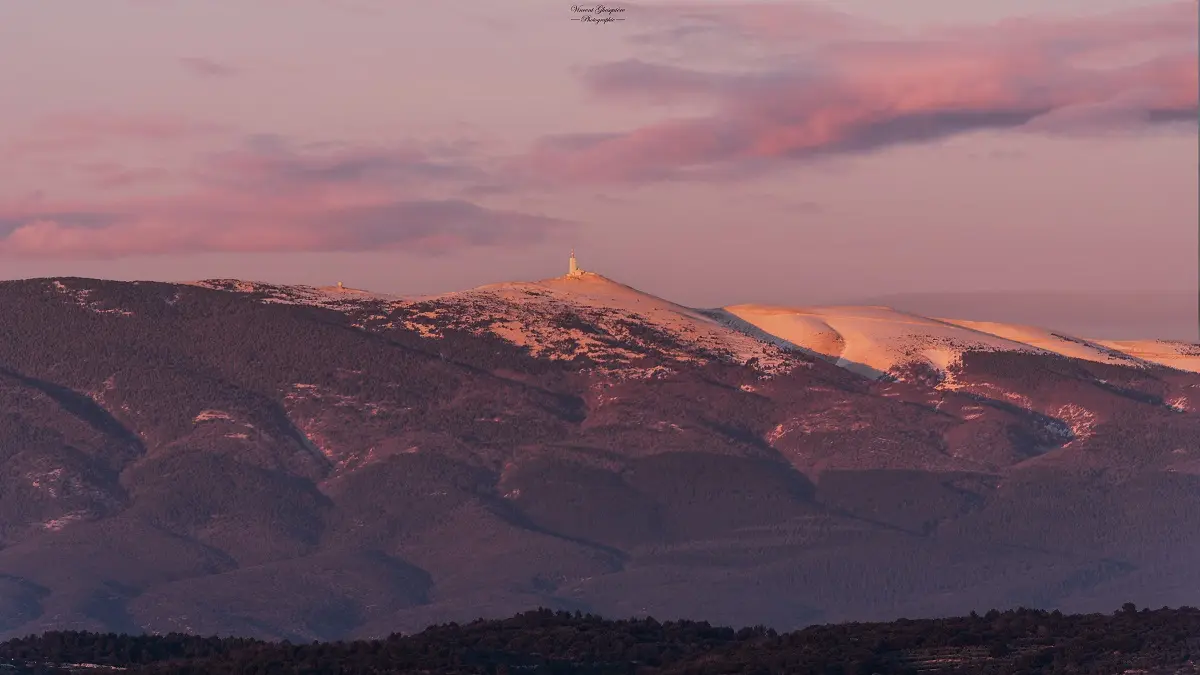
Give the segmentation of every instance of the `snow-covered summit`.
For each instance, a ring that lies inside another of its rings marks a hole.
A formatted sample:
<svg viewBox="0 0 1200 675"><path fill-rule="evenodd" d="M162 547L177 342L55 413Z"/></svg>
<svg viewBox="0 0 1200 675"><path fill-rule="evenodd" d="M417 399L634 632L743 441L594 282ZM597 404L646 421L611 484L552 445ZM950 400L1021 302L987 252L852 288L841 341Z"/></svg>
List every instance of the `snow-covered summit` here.
<svg viewBox="0 0 1200 675"><path fill-rule="evenodd" d="M459 328L469 325L529 349L532 354L555 359L571 359L582 356L605 365L629 364L645 356L654 355L678 361L701 362L715 358L740 363L752 362L765 373L784 372L800 362L777 344L757 338L723 324L703 312L654 296L596 273L576 270L566 275L539 281L499 283L420 300L431 309L425 316L446 327Z"/></svg>
<svg viewBox="0 0 1200 675"><path fill-rule="evenodd" d="M206 288L259 295L263 302L301 304L360 314L360 323L412 329L429 338L442 337L448 330L494 335L543 358L569 360L582 358L605 369L636 376L636 364L645 357L696 363L714 360L750 364L766 375L785 372L806 362L796 352L816 355L863 376L877 378L916 363L943 373L946 386L953 386L953 370L967 351L1002 351L1064 356L1115 365L1139 367L1158 365L1200 373L1200 346L1175 342L1090 340L1031 326L925 317L878 306L791 307L745 304L710 310L690 308L644 292L594 272L582 271L573 261L566 275L537 281L497 283L434 296L409 297L335 286L290 286L226 279L192 282Z"/></svg>
<svg viewBox="0 0 1200 675"><path fill-rule="evenodd" d="M989 322L928 318L883 307L817 307L795 308L754 305L738 305L725 308L726 312L763 331L861 374L875 378L912 363L930 366L948 376L966 351L1002 351L1063 356L1114 365L1144 367L1156 364L1200 373L1200 346L1156 341L1115 342L1084 339L1037 327Z"/></svg>
<svg viewBox="0 0 1200 675"><path fill-rule="evenodd" d="M1036 347L938 320L901 312L887 307L862 306L793 308L747 304L727 307L726 311L766 332L806 350L825 357L848 369L870 377L878 377L908 363L926 364L944 373L957 363L964 352L974 350L1046 353Z"/></svg>

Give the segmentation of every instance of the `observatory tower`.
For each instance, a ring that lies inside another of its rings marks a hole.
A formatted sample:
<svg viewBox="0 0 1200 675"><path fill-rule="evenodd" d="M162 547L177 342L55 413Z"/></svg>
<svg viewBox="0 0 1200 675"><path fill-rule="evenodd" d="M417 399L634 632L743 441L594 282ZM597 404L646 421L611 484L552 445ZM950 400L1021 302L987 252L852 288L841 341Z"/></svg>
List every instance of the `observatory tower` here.
<svg viewBox="0 0 1200 675"><path fill-rule="evenodd" d="M569 271L567 276L571 278L583 277L584 271L578 267L578 266L574 251L572 248L569 263Z"/></svg>

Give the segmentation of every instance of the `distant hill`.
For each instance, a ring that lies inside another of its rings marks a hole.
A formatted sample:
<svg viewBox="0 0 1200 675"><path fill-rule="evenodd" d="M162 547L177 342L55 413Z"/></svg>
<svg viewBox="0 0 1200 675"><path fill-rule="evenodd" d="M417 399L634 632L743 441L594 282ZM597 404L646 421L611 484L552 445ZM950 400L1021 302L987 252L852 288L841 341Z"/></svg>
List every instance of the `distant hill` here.
<svg viewBox="0 0 1200 675"><path fill-rule="evenodd" d="M1075 612L1106 611L1127 601L1150 606L1200 604L1200 351L1195 345L1144 340L1120 343L1020 325L919 316L884 308L686 308L595 274L418 298L230 280L175 284L63 278L0 282L0 614L0 637L58 630L215 634L301 642L383 636L442 622L504 616L536 607L620 616L694 619L788 630L816 623L951 615L1018 605Z"/></svg>

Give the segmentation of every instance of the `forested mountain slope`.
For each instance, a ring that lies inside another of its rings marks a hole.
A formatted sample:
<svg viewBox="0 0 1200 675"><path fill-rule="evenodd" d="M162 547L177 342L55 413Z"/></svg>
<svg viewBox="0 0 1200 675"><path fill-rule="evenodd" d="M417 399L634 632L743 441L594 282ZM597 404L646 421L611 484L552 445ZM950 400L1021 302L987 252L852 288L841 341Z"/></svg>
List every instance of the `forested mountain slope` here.
<svg viewBox="0 0 1200 675"><path fill-rule="evenodd" d="M0 283L0 463L0 636L56 630L224 634L302 641L378 636L444 621L502 616L539 606L617 616L684 618L789 629L817 622L942 615L1018 605L1104 612L1127 601L1154 606L1200 603L1200 414L1200 375L1187 371L1187 345L1161 345L1158 360L1090 342L1041 337L1042 347L940 319L887 320L872 334L860 313L824 313L830 330L785 330L758 309L692 310L597 276L504 284L426 299L224 280L182 284L48 278Z"/></svg>

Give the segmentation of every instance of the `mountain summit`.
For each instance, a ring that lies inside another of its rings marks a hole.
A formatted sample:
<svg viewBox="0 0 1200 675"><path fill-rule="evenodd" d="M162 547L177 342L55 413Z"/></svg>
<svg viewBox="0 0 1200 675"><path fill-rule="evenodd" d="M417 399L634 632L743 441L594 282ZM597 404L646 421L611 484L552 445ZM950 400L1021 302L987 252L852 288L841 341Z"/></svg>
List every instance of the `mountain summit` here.
<svg viewBox="0 0 1200 675"><path fill-rule="evenodd" d="M647 294L575 265L562 277L421 297L231 280L178 284L61 278L0 282L6 316L0 331L0 636L64 629L240 634L295 641L369 636L538 607L788 628L816 622L962 613L983 606L1034 606L1079 611L1200 602L1199 556L1187 542L1200 540L1200 381L1197 346L1178 343L1109 343L1024 327L921 317L878 307L786 308L746 305L699 310Z"/></svg>
<svg viewBox="0 0 1200 675"><path fill-rule="evenodd" d="M966 352L981 351L1055 355L1101 363L1139 367L1157 365L1200 373L1200 345L1154 339L1121 341L1088 339L1049 329L1000 323L925 317L880 306L788 307L745 304L713 309L688 308L579 268L572 250L568 274L540 281L495 283L470 290L420 298L406 298L337 287L284 286L227 280L195 282L204 287L268 295L270 300L346 309L357 303L383 303L392 308L424 306L433 313L418 313L408 328L437 323L494 334L539 356L554 359L586 358L621 367L656 346L660 356L667 353L665 337L686 351L744 363L752 359L762 371L774 372L791 368L780 352L797 351L820 357L875 380L914 365L933 368L945 375ZM653 346L628 332L633 323L659 338ZM627 346L640 342L642 350L613 349L614 339ZM685 352L676 350L672 354L685 359ZM583 330L584 323L597 330Z"/></svg>

